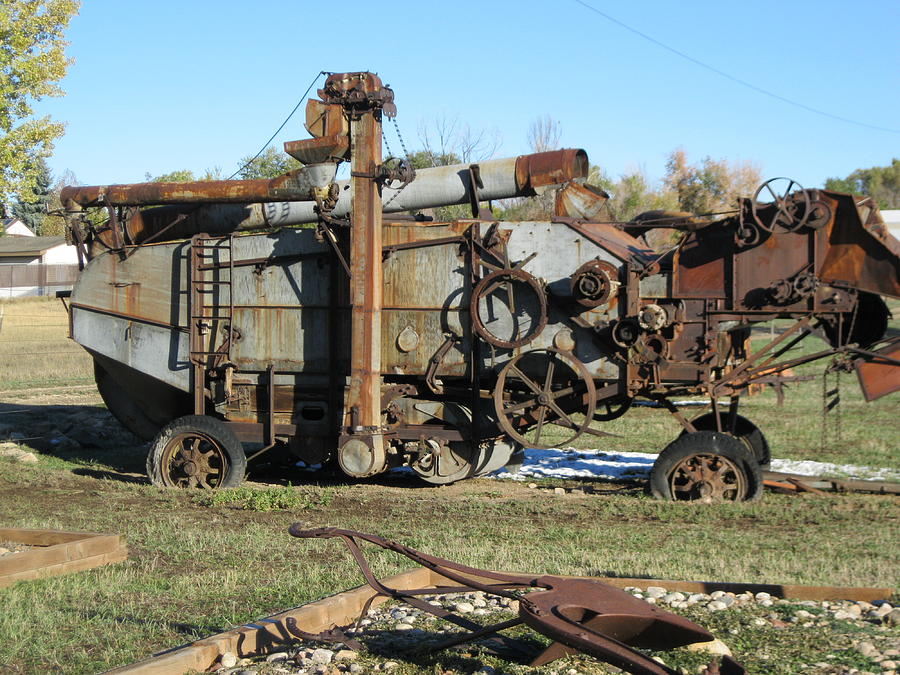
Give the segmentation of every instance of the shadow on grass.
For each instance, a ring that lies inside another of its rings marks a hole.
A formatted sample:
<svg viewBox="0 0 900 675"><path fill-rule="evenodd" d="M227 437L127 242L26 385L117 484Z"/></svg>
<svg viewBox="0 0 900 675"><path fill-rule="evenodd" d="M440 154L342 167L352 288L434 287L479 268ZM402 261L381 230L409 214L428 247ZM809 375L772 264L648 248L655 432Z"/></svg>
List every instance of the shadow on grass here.
<svg viewBox="0 0 900 675"><path fill-rule="evenodd" d="M107 474L103 477L131 481L135 477L120 475L130 473L143 473L147 447L118 423L105 408L85 405L43 405L0 402L0 442L9 441L74 464L87 465L91 469L75 468L74 473L92 471Z"/></svg>
<svg viewBox="0 0 900 675"><path fill-rule="evenodd" d="M226 631L229 627L207 624L201 625L175 621L170 621L129 616L114 616L111 620L118 624L124 624L138 626L162 627L187 638L191 641ZM91 612L82 612L83 618L105 622L110 621L110 617L106 614ZM165 650L170 651L178 648L184 645L178 645Z"/></svg>

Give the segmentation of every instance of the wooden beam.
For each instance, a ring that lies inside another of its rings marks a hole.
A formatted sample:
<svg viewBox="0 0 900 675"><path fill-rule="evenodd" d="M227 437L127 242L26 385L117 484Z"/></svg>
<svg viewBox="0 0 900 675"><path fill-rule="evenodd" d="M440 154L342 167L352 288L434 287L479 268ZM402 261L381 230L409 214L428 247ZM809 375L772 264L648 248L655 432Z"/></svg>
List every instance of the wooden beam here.
<svg viewBox="0 0 900 675"><path fill-rule="evenodd" d="M11 541L31 547L28 551L0 557L0 588L16 582L75 572L127 559L127 550L119 536L91 533L6 528L0 530L0 541Z"/></svg>

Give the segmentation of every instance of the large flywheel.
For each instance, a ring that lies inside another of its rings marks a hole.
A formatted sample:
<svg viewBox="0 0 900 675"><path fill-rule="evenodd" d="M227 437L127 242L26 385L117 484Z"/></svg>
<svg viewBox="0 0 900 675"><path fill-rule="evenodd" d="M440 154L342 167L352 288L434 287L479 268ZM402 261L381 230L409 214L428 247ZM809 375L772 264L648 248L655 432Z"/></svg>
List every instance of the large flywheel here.
<svg viewBox="0 0 900 675"><path fill-rule="evenodd" d="M594 416L596 392L594 382L584 365L570 354L554 349L538 349L522 353L507 363L500 373L494 392L494 405L500 426L508 435L526 447L535 448L557 447L569 444L587 430Z"/></svg>

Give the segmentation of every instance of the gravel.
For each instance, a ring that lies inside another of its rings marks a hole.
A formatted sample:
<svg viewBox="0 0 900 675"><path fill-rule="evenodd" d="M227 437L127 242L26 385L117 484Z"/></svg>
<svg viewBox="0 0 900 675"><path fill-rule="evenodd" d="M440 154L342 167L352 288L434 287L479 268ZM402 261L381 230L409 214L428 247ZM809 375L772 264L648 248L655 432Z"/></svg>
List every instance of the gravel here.
<svg viewBox="0 0 900 675"><path fill-rule="evenodd" d="M688 609L693 612L692 618L703 624L696 614L727 612L743 609L763 614L745 619L748 626L783 630L793 625L839 632L844 622L859 626L879 626L887 630L883 639L852 640L845 647L854 651L869 664L864 668L838 667L821 658L825 655L811 654L797 672L849 675L897 675L900 668L900 639L888 629L900 622L900 610L887 602L824 601L820 602L777 599L764 592L739 594L717 591L710 594L672 591L656 586L644 588L628 587L626 591L676 613ZM295 642L272 653L255 658L238 660L232 655L224 654L218 671L220 675L341 675L345 673L364 675L402 669L406 672L416 668L415 664L393 660L425 642L438 642L459 631L457 627L420 610L403 605L387 603L368 612L356 633L348 632L365 645L364 652L358 653L342 645ZM517 602L478 592L423 597L459 614L491 615L489 622L503 620L517 611ZM693 647L709 654L730 654L727 634L714 641ZM585 669L560 669L562 662L555 662L537 671L558 675L583 675ZM484 675L508 675L499 669L476 662L464 671ZM590 672L616 672L612 670L599 670L591 665ZM738 634L739 628L732 628L725 633ZM511 665L511 671L521 668ZM463 671L442 670L446 673Z"/></svg>

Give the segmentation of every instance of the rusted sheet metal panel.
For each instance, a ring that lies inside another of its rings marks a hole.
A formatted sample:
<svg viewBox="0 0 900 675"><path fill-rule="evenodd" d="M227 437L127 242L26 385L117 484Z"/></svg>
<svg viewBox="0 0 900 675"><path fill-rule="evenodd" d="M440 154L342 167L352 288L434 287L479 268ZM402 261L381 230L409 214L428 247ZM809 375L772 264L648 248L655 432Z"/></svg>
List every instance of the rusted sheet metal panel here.
<svg viewBox="0 0 900 675"><path fill-rule="evenodd" d="M854 202L854 197L850 195L834 195L839 204L828 240L828 250L818 272L822 279L830 282L843 281L861 290L900 298L900 242L887 231L879 214L868 205L869 200L862 200L861 211Z"/></svg>
<svg viewBox="0 0 900 675"><path fill-rule="evenodd" d="M190 373L188 335L185 331L135 321L73 306L73 339L86 348L135 369L184 391L189 391Z"/></svg>
<svg viewBox="0 0 900 675"><path fill-rule="evenodd" d="M468 308L444 310L383 310L382 325L382 373L397 375L424 375L432 358L445 341L445 332L450 331L462 338L445 354L438 371L440 375L464 376L467 372L467 355L471 349Z"/></svg>
<svg viewBox="0 0 900 675"><path fill-rule="evenodd" d="M641 261L647 262L654 259L658 256L655 252L641 245L639 241L630 235L607 223L579 223L567 222L567 226L577 232L604 249L621 261L626 261L633 257Z"/></svg>
<svg viewBox="0 0 900 675"><path fill-rule="evenodd" d="M185 293L188 276L188 243L145 246L128 259L120 260L117 255L106 253L98 256L90 261L76 283L73 292L73 299L79 304L148 322L187 327L187 297Z"/></svg>
<svg viewBox="0 0 900 675"><path fill-rule="evenodd" d="M870 361L858 360L856 369L861 389L867 402L873 401L884 396L900 390L900 368L895 364L880 362L876 360ZM892 359L900 360L900 343L894 343L876 352Z"/></svg>
<svg viewBox="0 0 900 675"><path fill-rule="evenodd" d="M596 187L581 183L572 182L557 191L555 199L555 214L559 216L605 221L609 220L607 206L608 194Z"/></svg>
<svg viewBox="0 0 900 675"><path fill-rule="evenodd" d="M389 253L383 264L384 276L384 307L389 308L429 308L437 311L462 308L466 306L463 296L468 284L465 257L460 255L461 241L444 244L401 249ZM383 245L388 251L392 245L408 245L412 243L458 236L451 228L444 226L424 228L423 227L384 226L385 239Z"/></svg>
<svg viewBox="0 0 900 675"><path fill-rule="evenodd" d="M735 309L758 309L763 306L771 304L769 289L774 282L802 273L812 261L810 255L810 246L817 234L813 232L774 232L758 245L743 251L734 258L734 295L732 303ZM806 308L809 303L804 299L799 299L796 303L783 306L787 308L793 307Z"/></svg>
<svg viewBox="0 0 900 675"><path fill-rule="evenodd" d="M331 341L326 329L328 310L308 308L265 308L235 307L233 322L240 335L232 349L232 359L240 369L263 370L272 363L277 371L321 373L327 373L329 368L328 357Z"/></svg>
<svg viewBox="0 0 900 675"><path fill-rule="evenodd" d="M687 235L684 243L674 256L673 269L673 294L678 297L689 298L725 298L727 294L726 270L730 271L730 262L733 251L733 235L730 230L715 230L708 228Z"/></svg>

